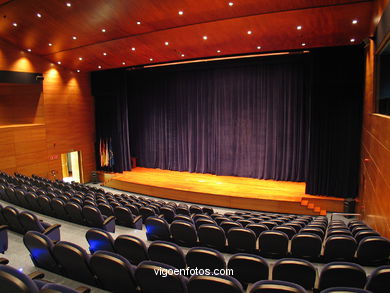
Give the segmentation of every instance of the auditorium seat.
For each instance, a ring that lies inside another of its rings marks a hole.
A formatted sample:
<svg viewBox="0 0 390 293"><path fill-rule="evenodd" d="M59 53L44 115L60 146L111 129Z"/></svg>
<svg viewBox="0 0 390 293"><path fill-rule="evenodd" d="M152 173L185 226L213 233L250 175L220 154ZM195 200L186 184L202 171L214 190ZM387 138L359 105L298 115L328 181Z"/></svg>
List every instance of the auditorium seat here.
<svg viewBox="0 0 390 293"><path fill-rule="evenodd" d="M315 284L316 276L316 270L313 265L309 262L304 260L288 258L285 258L274 263L272 273L272 280L278 280L291 282L299 285L308 290L313 290Z"/></svg>
<svg viewBox="0 0 390 293"><path fill-rule="evenodd" d="M289 223L285 223L284 226L286 226L294 228L294 229L298 234L302 228L302 226L300 224L291 222L287 222Z"/></svg>
<svg viewBox="0 0 390 293"><path fill-rule="evenodd" d="M61 225L57 224L50 225L50 224L43 222L42 222L38 219L36 215L26 211L23 211L18 214L19 221L22 226L24 230L24 232L31 231L36 231L46 235L47 236L52 240L55 241L59 241L60 239L60 229Z"/></svg>
<svg viewBox="0 0 390 293"><path fill-rule="evenodd" d="M357 244L355 240L352 236L342 235L329 236L325 241L324 248L324 259L326 262L342 260L343 261L352 261L356 251Z"/></svg>
<svg viewBox="0 0 390 293"><path fill-rule="evenodd" d="M355 237L358 232L365 231L374 231L373 229L369 228L370 227L363 225L365 226L357 226L352 229L352 231L351 231L353 236Z"/></svg>
<svg viewBox="0 0 390 293"><path fill-rule="evenodd" d="M65 208L65 201L59 198L54 198L56 199L52 199L51 204L52 207L55 215L58 218L68 221L70 221L70 218Z"/></svg>
<svg viewBox="0 0 390 293"><path fill-rule="evenodd" d="M255 253L256 251L256 242L257 238L255 233L252 230L244 228L230 228L227 234L228 246L230 251L234 252L238 252Z"/></svg>
<svg viewBox="0 0 390 293"><path fill-rule="evenodd" d="M245 227L249 224L255 223L253 221L246 219L241 219L236 221L238 222L236 223L240 223L243 227Z"/></svg>
<svg viewBox="0 0 390 293"><path fill-rule="evenodd" d="M86 239L89 245L89 250L91 254L95 253L95 252L100 250L104 251L115 252L114 244L114 240L111 235L111 234L104 230L96 228L92 228L94 229L89 229L86 233Z"/></svg>
<svg viewBox="0 0 390 293"><path fill-rule="evenodd" d="M0 253L4 254L5 250L6 252L8 248L8 233L7 228L9 228L5 225L1 225L0 228Z"/></svg>
<svg viewBox="0 0 390 293"><path fill-rule="evenodd" d="M201 225L217 225L217 224L214 220L205 218L198 218L195 222L195 226L197 230L198 230Z"/></svg>
<svg viewBox="0 0 390 293"><path fill-rule="evenodd" d="M230 217L229 219L228 217L219 215L219 216L213 218L215 222L219 225L221 225L222 222L226 221L230 221Z"/></svg>
<svg viewBox="0 0 390 293"><path fill-rule="evenodd" d="M10 266L4 265L0 265L0 292L9 293L40 293L40 287L42 287L44 283L39 280L34 280L28 276L16 269Z"/></svg>
<svg viewBox="0 0 390 293"><path fill-rule="evenodd" d="M325 234L324 234L323 230L319 228L305 227L303 228L298 232L303 233L308 233L317 235L322 239L324 239Z"/></svg>
<svg viewBox="0 0 390 293"><path fill-rule="evenodd" d="M99 251L91 256L90 261L90 265L93 271L96 275L99 283L102 288L109 291L114 293L118 293L137 292L137 285L134 278L135 267L129 263L127 259L117 254L111 252L105 251Z"/></svg>
<svg viewBox="0 0 390 293"><path fill-rule="evenodd" d="M385 238L378 236L370 236L372 237L367 237L360 241L357 250L357 254L356 254L358 262L363 265L377 266L380 265L387 264L389 260L390 248L390 242Z"/></svg>
<svg viewBox="0 0 390 293"><path fill-rule="evenodd" d="M176 211L175 211L177 215L182 215L189 216L191 215L189 210L187 206L181 206L179 205L176 209Z"/></svg>
<svg viewBox="0 0 390 293"><path fill-rule="evenodd" d="M160 214L164 216L163 217L168 223L172 223L176 214L174 208L167 206L162 206L164 207L160 208Z"/></svg>
<svg viewBox="0 0 390 293"><path fill-rule="evenodd" d="M305 233L298 233L292 238L291 243L291 255L296 258L305 259L311 261L315 261L319 259L321 253L322 245L322 240L319 236L315 234Z"/></svg>
<svg viewBox="0 0 390 293"><path fill-rule="evenodd" d="M205 246L210 248L214 248L220 251L225 251L226 247L226 238L225 233L221 227L214 225L201 225L198 229L198 233L199 241L200 245Z"/></svg>
<svg viewBox="0 0 390 293"><path fill-rule="evenodd" d="M157 215L154 209L150 207L142 206L143 207L139 208L139 213L142 217L143 222L145 222L146 219L150 216L157 216Z"/></svg>
<svg viewBox="0 0 390 293"><path fill-rule="evenodd" d="M377 232L373 230L362 230L358 232L354 236L358 244L359 243L363 240L363 239L367 237L379 236L381 235Z"/></svg>
<svg viewBox="0 0 390 293"><path fill-rule="evenodd" d="M225 269L226 265L225 260L222 254L218 251L210 248L200 247L194 247L189 250L186 255L186 260L187 266L191 268L208 269L213 272L216 269Z"/></svg>
<svg viewBox="0 0 390 293"><path fill-rule="evenodd" d="M278 225L276 224L278 223L276 223L272 221L264 221L260 222L260 223L268 227L269 230L271 230Z"/></svg>
<svg viewBox="0 0 390 293"><path fill-rule="evenodd" d="M363 268L359 265L347 262L331 262L323 267L321 271L319 281L319 291L333 287L343 287L364 288L366 281L366 274Z"/></svg>
<svg viewBox="0 0 390 293"><path fill-rule="evenodd" d="M24 234L25 231L23 226L22 225L19 220L19 213L17 209L13 207L9 206L7 206L2 209L2 213L4 218L6 222L6 224L9 228L11 230L18 233L23 234Z"/></svg>
<svg viewBox="0 0 390 293"><path fill-rule="evenodd" d="M38 198L36 194L32 192L27 192L25 195L26 202L28 203L28 209L39 212L40 211L40 207L38 203Z"/></svg>
<svg viewBox="0 0 390 293"><path fill-rule="evenodd" d="M373 293L375 292L368 291L363 289L347 287L332 287L334 288L329 288L322 291L319 293Z"/></svg>
<svg viewBox="0 0 390 293"><path fill-rule="evenodd" d="M140 287L142 292L147 293L161 292L178 293L187 293L187 285L188 281L187 278L180 275L174 274L168 274L169 271L175 270L175 268L171 266L164 264L152 261L144 261L139 264L135 271L135 276L136 280Z"/></svg>
<svg viewBox="0 0 390 293"><path fill-rule="evenodd" d="M347 228L338 228L336 229L328 229L327 232L327 238L333 236L344 235L348 236L352 236L352 235L351 231Z"/></svg>
<svg viewBox="0 0 390 293"><path fill-rule="evenodd" d="M18 203L18 206L25 207L23 208L28 208L29 204L26 199L25 192L26 191L16 189L14 195ZM41 206L39 205L39 201L38 202L38 204L41 210ZM38 199L40 198L38 198L36 199L40 200Z"/></svg>
<svg viewBox="0 0 390 293"><path fill-rule="evenodd" d="M188 283L188 293L203 293L207 292L220 293L243 293L243 289L240 283L234 278L230 276L226 275L215 276L197 275L193 275L190 279Z"/></svg>
<svg viewBox="0 0 390 293"><path fill-rule="evenodd" d="M114 211L112 207L109 204L105 203L99 203L97 206L98 209L100 210L101 214L107 216L107 217L112 216L114 215Z"/></svg>
<svg viewBox="0 0 390 293"><path fill-rule="evenodd" d="M292 239L295 234L296 234L296 230L292 227L288 226L277 226L273 228L273 230L278 231L284 232L288 237L290 239Z"/></svg>
<svg viewBox="0 0 390 293"><path fill-rule="evenodd" d="M266 260L259 256L250 254L242 253L238 253L240 254L235 254L229 259L228 264L228 268L233 270L233 275L242 285L245 288L250 284L254 283L260 280L267 280L269 276L269 266Z"/></svg>
<svg viewBox="0 0 390 293"><path fill-rule="evenodd" d="M213 208L209 207L202 207L203 214L204 213L210 215L214 213L214 212Z"/></svg>
<svg viewBox="0 0 390 293"><path fill-rule="evenodd" d="M390 265L384 265L386 266L381 266L377 268L373 271L369 277L365 288L371 292L374 293L388 293L390 288Z"/></svg>
<svg viewBox="0 0 390 293"><path fill-rule="evenodd" d="M189 209L190 213L193 214L203 214L202 208L197 205L191 205Z"/></svg>
<svg viewBox="0 0 390 293"><path fill-rule="evenodd" d="M191 247L197 246L197 234L196 229L194 225L186 221L178 220L174 220L176 221L173 221L170 227L170 231L173 239L177 244L182 246Z"/></svg>
<svg viewBox="0 0 390 293"><path fill-rule="evenodd" d="M123 206L118 206L114 208L115 220L117 224L123 226L133 228L135 229L142 230L142 224L143 224L141 216L134 216L129 207Z"/></svg>
<svg viewBox="0 0 390 293"><path fill-rule="evenodd" d="M53 283L46 283L41 289L40 293L89 293L92 291L88 288L83 286L81 286L75 289L59 284Z"/></svg>
<svg viewBox="0 0 390 293"><path fill-rule="evenodd" d="M54 216L55 218L55 213L51 205L51 201L52 201L49 196L46 195L42 195L38 197L38 203L40 207L41 212L45 214L50 216Z"/></svg>
<svg viewBox="0 0 390 293"><path fill-rule="evenodd" d="M288 251L288 244L289 240L287 235L280 231L276 231L272 230L270 231L265 231L261 233L258 239L260 253L263 257L278 258L282 258L286 256Z"/></svg>
<svg viewBox="0 0 390 293"><path fill-rule="evenodd" d="M246 226L246 228L251 230L256 234L256 238L258 238L261 233L262 232L268 230L269 230L267 226L259 223L251 223Z"/></svg>
<svg viewBox="0 0 390 293"><path fill-rule="evenodd" d="M224 231L227 236L228 231L232 228L240 228L243 226L239 223L235 222L231 220L227 220L229 221L223 221L220 225L220 226Z"/></svg>
<svg viewBox="0 0 390 293"><path fill-rule="evenodd" d="M114 233L115 231L115 217L113 216L108 216L110 217L103 216L98 208L94 206L84 206L82 209L82 214L88 226L102 229L106 231Z"/></svg>
<svg viewBox="0 0 390 293"><path fill-rule="evenodd" d="M306 293L306 290L302 287L296 284L284 281L266 280L262 280L264 281L259 281L255 283L249 292L250 293Z"/></svg>
<svg viewBox="0 0 390 293"><path fill-rule="evenodd" d="M71 279L94 286L98 286L96 280L90 266L90 257L83 248L73 243L62 241L55 243L53 250L53 254L55 258L58 262L65 276Z"/></svg>
<svg viewBox="0 0 390 293"><path fill-rule="evenodd" d="M167 264L176 268L181 269L186 268L186 264L185 257L181 248L176 244L164 241L155 241L150 244L148 249L148 253L150 260L162 263Z"/></svg>
<svg viewBox="0 0 390 293"><path fill-rule="evenodd" d="M175 218L174 216L174 221L184 221L189 223L194 224L194 222L192 218L191 217L191 216L180 214L176 214Z"/></svg>
<svg viewBox="0 0 390 293"><path fill-rule="evenodd" d="M69 220L77 224L84 225L85 225L85 221L83 216L82 213L82 207L78 204L77 203L68 201L65 205L65 209L69 217L68 222Z"/></svg>
<svg viewBox="0 0 390 293"><path fill-rule="evenodd" d="M156 216L150 216L146 219L145 223L147 240L151 241L156 240L161 240L170 241L171 239L170 230L168 222L164 219Z"/></svg>
<svg viewBox="0 0 390 293"><path fill-rule="evenodd" d="M115 251L119 254L126 258L131 264L136 265L145 260L149 260L149 258L145 244L142 240L134 236L128 235L120 235L115 239L114 243Z"/></svg>

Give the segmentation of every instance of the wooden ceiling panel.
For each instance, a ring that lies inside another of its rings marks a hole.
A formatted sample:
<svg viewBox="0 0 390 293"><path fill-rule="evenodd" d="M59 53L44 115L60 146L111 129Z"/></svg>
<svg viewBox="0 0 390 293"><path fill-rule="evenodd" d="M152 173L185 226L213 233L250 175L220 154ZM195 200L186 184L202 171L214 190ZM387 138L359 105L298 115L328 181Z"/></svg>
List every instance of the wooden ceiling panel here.
<svg viewBox="0 0 390 293"><path fill-rule="evenodd" d="M53 0L47 1L25 0L8 1L2 5L0 0L0 37L21 48L31 49L34 54L42 55L53 62L61 61L61 66L85 71L109 68L204 57L209 56L248 53L257 51L257 46L261 46L263 51L299 49L302 43L307 43L306 47L332 46L349 44L349 38L356 38L356 43L368 36L368 29L371 17L372 1L352 0L298 0L280 1L258 0L173 0L166 1L156 0L72 0ZM351 20L358 19L357 25L352 25ZM302 25L303 30L297 30L296 25ZM164 45L165 40L169 42L169 46ZM201 39L207 34L208 40ZM183 15L179 15L178 11L183 11ZM249 29L253 34L247 35ZM131 47L137 48L132 52Z"/></svg>

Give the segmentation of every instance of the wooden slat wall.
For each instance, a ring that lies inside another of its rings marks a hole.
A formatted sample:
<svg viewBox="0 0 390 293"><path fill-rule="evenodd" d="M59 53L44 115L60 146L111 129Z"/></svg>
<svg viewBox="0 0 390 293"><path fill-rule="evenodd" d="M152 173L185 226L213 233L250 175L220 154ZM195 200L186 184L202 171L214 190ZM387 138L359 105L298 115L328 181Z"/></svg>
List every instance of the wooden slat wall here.
<svg viewBox="0 0 390 293"><path fill-rule="evenodd" d="M378 114L374 114L375 110L374 79L374 42L371 41L367 50L366 57L366 75L365 90L364 119L362 137L361 173L360 180L360 199L359 208L363 215L366 222L386 237L390 239L390 117Z"/></svg>
<svg viewBox="0 0 390 293"><path fill-rule="evenodd" d="M0 39L0 70L5 70L27 72L42 72L45 78L39 100L39 106L35 112L28 111L22 114L31 116L23 120L23 116L17 117L16 121L28 123L31 125L8 127L4 124L11 124L16 115L0 119L0 165L0 169L9 173L18 172L28 175L35 174L52 179L51 171L56 170L56 178L62 179L61 162L61 153L72 151L81 151L82 161L82 171L86 182L90 180L91 171L95 170L94 145L95 136L94 109L93 99L90 93L89 75L85 73L76 73L53 64L35 55L24 52ZM17 100L18 95L26 95L26 86L18 86L0 85L0 99L3 98L3 104L0 103L0 112L6 113L5 105L8 104L9 112L17 111L19 106L17 102L9 104L13 94Z"/></svg>

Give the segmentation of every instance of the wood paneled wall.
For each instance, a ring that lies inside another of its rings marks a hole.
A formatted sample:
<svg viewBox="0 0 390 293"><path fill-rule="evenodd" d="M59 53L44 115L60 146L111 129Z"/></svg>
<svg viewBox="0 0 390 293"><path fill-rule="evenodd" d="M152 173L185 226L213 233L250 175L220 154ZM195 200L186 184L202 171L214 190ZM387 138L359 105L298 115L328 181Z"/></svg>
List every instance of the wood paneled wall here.
<svg viewBox="0 0 390 293"><path fill-rule="evenodd" d="M362 138L362 145L361 166L359 208L366 222L386 237L390 239L390 116L375 114L374 76L375 64L375 53L374 42L371 40L366 52L366 67L365 90L364 115Z"/></svg>
<svg viewBox="0 0 390 293"><path fill-rule="evenodd" d="M17 100L20 95L28 95L28 86L20 86L0 85L0 109L0 113L9 113L0 119L0 170L10 173L19 172L28 175L35 174L52 179L57 178L62 179L61 154L72 151L81 151L82 169L84 181L89 182L91 171L95 170L95 164L94 145L95 137L94 108L93 99L90 93L89 73L76 73L53 64L35 55L23 51L0 39L0 70L4 70L24 72L39 72L44 74L44 79L38 100L36 100L36 90L32 90L30 98L38 103L35 110L25 110L17 112L21 105ZM52 174L52 170L56 172L56 178Z"/></svg>

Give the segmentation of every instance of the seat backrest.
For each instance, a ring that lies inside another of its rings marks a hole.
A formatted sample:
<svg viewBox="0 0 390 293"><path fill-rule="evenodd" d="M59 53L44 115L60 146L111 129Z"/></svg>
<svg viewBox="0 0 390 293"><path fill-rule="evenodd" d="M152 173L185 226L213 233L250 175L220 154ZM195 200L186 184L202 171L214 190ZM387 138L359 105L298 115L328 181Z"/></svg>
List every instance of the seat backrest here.
<svg viewBox="0 0 390 293"><path fill-rule="evenodd" d="M70 201L65 204L65 209L71 221L72 221L79 224L84 224L84 218L82 214L82 209L80 205L74 202L73 202Z"/></svg>
<svg viewBox="0 0 390 293"><path fill-rule="evenodd" d="M202 214L203 212L201 208L202 207L200 207L196 205L191 205L189 209L190 213L193 214Z"/></svg>
<svg viewBox="0 0 390 293"><path fill-rule="evenodd" d="M128 235L120 235L115 239L114 244L115 249L117 253L125 257L131 264L136 265L145 260L149 260L149 258L145 244L142 240L134 236Z"/></svg>
<svg viewBox="0 0 390 293"><path fill-rule="evenodd" d="M97 207L93 206L87 206L89 205L82 207L82 214L85 220L89 226L94 227L103 228L103 224L104 220L102 215L100 211Z"/></svg>
<svg viewBox="0 0 390 293"><path fill-rule="evenodd" d="M137 266L135 273L135 277L137 282L140 286L142 292L163 292L161 291L172 293L187 293L187 286L188 280L183 276L171 273L176 269L174 267L164 264L152 261L143 261Z"/></svg>
<svg viewBox="0 0 390 293"><path fill-rule="evenodd" d="M284 281L271 280L264 280L262 281L256 282L252 287L249 293L274 293L272 292L279 293L306 293L306 290L302 287L296 284Z"/></svg>
<svg viewBox="0 0 390 293"><path fill-rule="evenodd" d="M103 251L115 252L114 244L114 240L111 235L111 234L101 229L95 228L91 228L93 229L89 229L86 233L86 237L87 241L89 244L89 249L92 254L95 252L100 250Z"/></svg>
<svg viewBox="0 0 390 293"><path fill-rule="evenodd" d="M53 253L55 258L60 265L66 276L72 279L95 286L96 286L96 281L89 265L89 255L79 246L69 242L61 241L56 243L53 249Z"/></svg>
<svg viewBox="0 0 390 293"><path fill-rule="evenodd" d="M58 264L53 255L53 243L49 237L39 232L35 231L29 231L24 235L23 240L24 244L29 251L30 252L30 256L35 266L48 270L52 272L59 272Z"/></svg>
<svg viewBox="0 0 390 293"><path fill-rule="evenodd" d="M150 244L148 250L148 254L151 260L169 265L179 269L182 269L186 268L186 263L184 255L182 249L178 246L176 244L164 241L155 241Z"/></svg>
<svg viewBox="0 0 390 293"><path fill-rule="evenodd" d="M13 267L6 265L0 265L0 292L8 293L38 293L39 289L35 282L27 276Z"/></svg>
<svg viewBox="0 0 390 293"><path fill-rule="evenodd" d="M363 288L366 282L366 274L362 267L358 265L353 263L343 262L331 262L323 267L320 276L319 285L319 289L322 290L333 287L346 287Z"/></svg>
<svg viewBox="0 0 390 293"><path fill-rule="evenodd" d="M2 210L3 216L6 222L6 225L8 225L10 230L11 230L18 233L22 233L23 234L25 232L23 227L20 222L18 217L19 213L18 210L13 207L9 206L2 208Z"/></svg>
<svg viewBox="0 0 390 293"><path fill-rule="evenodd" d="M134 275L135 267L128 262L126 258L114 253L105 251L98 251L91 256L90 263L91 267L97 276L98 280L104 289L113 292L136 292L137 285L135 282Z"/></svg>
<svg viewBox="0 0 390 293"><path fill-rule="evenodd" d="M132 227L134 218L130 208L125 206L118 206L114 208L114 212L117 224L128 227Z"/></svg>
<svg viewBox="0 0 390 293"><path fill-rule="evenodd" d="M194 225L188 222L180 220L175 220L177 221L173 221L170 227L170 231L173 238L176 243L183 246L192 247L196 246L197 242L197 233Z"/></svg>
<svg viewBox="0 0 390 293"><path fill-rule="evenodd" d="M55 198L51 200L51 205L53 209L55 214L57 217L65 220L69 218L67 211L65 209L65 203L62 199L58 198Z"/></svg>
<svg viewBox="0 0 390 293"><path fill-rule="evenodd" d="M246 226L246 228L251 230L256 234L256 238L258 238L261 233L262 232L268 230L269 230L267 226L259 223L251 223Z"/></svg>
<svg viewBox="0 0 390 293"><path fill-rule="evenodd" d="M198 235L200 244L207 247L214 248L219 250L223 250L224 249L226 244L226 240L225 233L221 227L214 225L201 225L198 229Z"/></svg>
<svg viewBox="0 0 390 293"><path fill-rule="evenodd" d="M269 257L275 257L277 258L286 256L288 247L288 236L284 232L272 230L270 231L265 231L261 233L258 239L259 245L259 249L262 256Z"/></svg>
<svg viewBox="0 0 390 293"><path fill-rule="evenodd" d="M242 253L238 253L233 255L228 262L228 268L233 270L234 277L245 287L250 283L254 283L260 280L267 280L269 276L269 266L266 260L259 256L251 254Z"/></svg>
<svg viewBox="0 0 390 293"><path fill-rule="evenodd" d="M174 208L167 206L163 206L165 207L160 208L160 214L162 214L163 215L165 220L169 223L171 223L174 219L175 215L176 216Z"/></svg>
<svg viewBox="0 0 390 293"><path fill-rule="evenodd" d="M367 237L361 240L358 246L357 251L357 258L359 262L364 265L380 265L385 264L388 262L390 251L390 243L388 239L378 236L370 236L372 237Z"/></svg>
<svg viewBox="0 0 390 293"><path fill-rule="evenodd" d="M272 229L274 230L283 232L289 237L287 238L292 239L294 235L295 237L296 231L293 227L287 226L277 226Z"/></svg>
<svg viewBox="0 0 390 293"><path fill-rule="evenodd" d="M355 254L357 245L356 240L352 236L342 235L336 235L328 237L325 241L324 252L324 257L327 261L344 260L348 260L346 261L352 260Z"/></svg>
<svg viewBox="0 0 390 293"><path fill-rule="evenodd" d="M24 212L19 213L18 217L20 222L23 227L25 232L30 231L34 231L43 232L45 229L41 224L39 220L36 215L26 211L22 211Z"/></svg>
<svg viewBox="0 0 390 293"><path fill-rule="evenodd" d="M379 236L381 235L377 232L373 230L362 230L358 232L354 235L354 236L358 244L359 243L364 239L364 238L374 236Z"/></svg>
<svg viewBox="0 0 390 293"><path fill-rule="evenodd" d="M240 283L234 278L226 275L218 276L195 275L190 278L188 285L188 289L189 293L202 293L206 292L223 293L243 293L243 289Z"/></svg>
<svg viewBox="0 0 390 293"><path fill-rule="evenodd" d="M298 284L304 288L309 290L313 290L315 284L316 276L316 270L310 262L303 260L289 258L285 258L276 262L273 267L272 274L272 279L277 280L286 281Z"/></svg>
<svg viewBox="0 0 390 293"><path fill-rule="evenodd" d="M223 221L220 225L220 226L224 231L227 236L228 231L232 228L240 228L243 226L239 223L235 222L231 220L227 220L229 221Z"/></svg>
<svg viewBox="0 0 390 293"><path fill-rule="evenodd" d="M345 287L332 287L334 288L329 288L322 291L319 293L375 293L367 290L357 288ZM388 291L384 291L382 292L386 292Z"/></svg>
<svg viewBox="0 0 390 293"><path fill-rule="evenodd" d="M102 214L106 216L110 216L114 215L114 212L112 207L108 204L104 203L99 203L101 204L97 204L99 205L97 206L101 213Z"/></svg>
<svg viewBox="0 0 390 293"><path fill-rule="evenodd" d="M298 233L292 238L291 243L291 255L294 257L306 259L312 261L316 260L320 255L322 247L322 240L319 235L307 233Z"/></svg>
<svg viewBox="0 0 390 293"><path fill-rule="evenodd" d="M385 293L389 291L390 285L390 265L385 265L379 267L372 272L368 280L365 288L373 293Z"/></svg>
<svg viewBox="0 0 390 293"><path fill-rule="evenodd" d="M143 221L145 222L146 219L150 216L156 216L155 210L149 207L146 207L144 206L139 209L139 213L142 217Z"/></svg>
<svg viewBox="0 0 390 293"><path fill-rule="evenodd" d="M187 265L191 268L208 269L212 271L216 269L225 269L226 265L225 260L222 254L218 251L210 248L198 247L194 247L189 250L186 255L186 261Z"/></svg>
<svg viewBox="0 0 390 293"><path fill-rule="evenodd" d="M146 232L147 239L151 241L156 240L162 240L169 241L170 239L170 233L169 226L168 222L164 219L156 216L151 216L147 218L145 222Z"/></svg>
<svg viewBox="0 0 390 293"><path fill-rule="evenodd" d="M237 252L245 252L254 253L256 250L256 239L257 241L256 235L252 230L244 228L230 228L227 234L228 244L230 249Z"/></svg>

